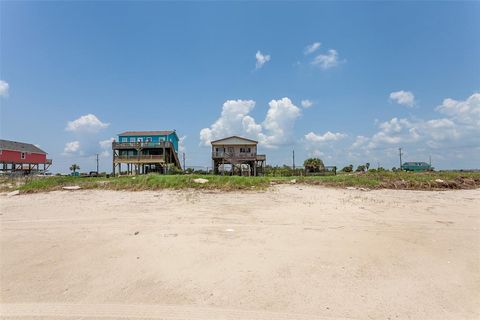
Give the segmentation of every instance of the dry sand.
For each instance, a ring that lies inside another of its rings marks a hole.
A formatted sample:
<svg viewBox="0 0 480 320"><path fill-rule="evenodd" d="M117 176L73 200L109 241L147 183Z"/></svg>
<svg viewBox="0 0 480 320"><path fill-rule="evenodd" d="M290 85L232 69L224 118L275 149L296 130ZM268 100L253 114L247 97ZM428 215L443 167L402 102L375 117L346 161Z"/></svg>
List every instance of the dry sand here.
<svg viewBox="0 0 480 320"><path fill-rule="evenodd" d="M45 319L116 319L120 318L145 319L446 319L480 319L480 190L445 191L440 192L380 190L368 192L296 185L283 185L266 192L210 193L194 191L130 192L100 191L66 191L10 197L1 196L0 311L2 318L29 319L35 316Z"/></svg>

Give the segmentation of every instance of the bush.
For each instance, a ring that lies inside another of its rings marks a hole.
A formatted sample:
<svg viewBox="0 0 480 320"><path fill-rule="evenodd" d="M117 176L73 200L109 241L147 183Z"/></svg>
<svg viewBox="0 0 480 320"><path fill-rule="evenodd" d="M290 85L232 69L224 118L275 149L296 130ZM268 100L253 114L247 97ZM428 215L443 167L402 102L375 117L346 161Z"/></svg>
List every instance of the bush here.
<svg viewBox="0 0 480 320"><path fill-rule="evenodd" d="M350 165L345 167L340 171L345 172L349 173L347 172L352 172L353 170L353 166L351 163Z"/></svg>

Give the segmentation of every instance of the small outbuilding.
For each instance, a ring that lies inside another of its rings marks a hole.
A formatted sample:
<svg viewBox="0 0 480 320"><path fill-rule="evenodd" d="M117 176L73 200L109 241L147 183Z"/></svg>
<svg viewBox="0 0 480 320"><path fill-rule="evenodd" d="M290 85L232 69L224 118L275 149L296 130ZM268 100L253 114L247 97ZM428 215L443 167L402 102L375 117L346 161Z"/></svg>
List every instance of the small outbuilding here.
<svg viewBox="0 0 480 320"><path fill-rule="evenodd" d="M402 166L402 170L409 171L418 172L433 171L433 167L428 163L424 162L404 162Z"/></svg>

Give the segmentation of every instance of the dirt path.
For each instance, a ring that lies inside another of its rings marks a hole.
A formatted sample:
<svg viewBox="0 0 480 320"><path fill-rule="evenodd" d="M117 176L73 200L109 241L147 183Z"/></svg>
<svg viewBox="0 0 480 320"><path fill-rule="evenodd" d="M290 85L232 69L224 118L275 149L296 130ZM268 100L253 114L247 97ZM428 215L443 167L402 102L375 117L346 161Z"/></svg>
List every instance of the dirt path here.
<svg viewBox="0 0 480 320"><path fill-rule="evenodd" d="M281 185L273 191L250 193L210 193L191 191L134 192L92 191L58 192L11 197L1 196L0 255L0 312L2 318L29 319L36 316L46 319L78 318L189 319L479 319L480 312L480 190L432 192L381 190L367 192L295 185Z"/></svg>

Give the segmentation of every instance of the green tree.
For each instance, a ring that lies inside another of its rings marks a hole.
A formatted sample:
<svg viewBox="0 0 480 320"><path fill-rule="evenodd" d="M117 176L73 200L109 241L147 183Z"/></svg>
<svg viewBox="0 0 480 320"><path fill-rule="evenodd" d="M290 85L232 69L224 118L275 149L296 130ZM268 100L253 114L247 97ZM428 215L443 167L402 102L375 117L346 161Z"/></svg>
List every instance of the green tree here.
<svg viewBox="0 0 480 320"><path fill-rule="evenodd" d="M355 171L358 172L364 172L366 167L364 166L366 165L359 165Z"/></svg>
<svg viewBox="0 0 480 320"><path fill-rule="evenodd" d="M345 172L352 172L353 170L353 166L351 163L350 165L345 167L340 171Z"/></svg>
<svg viewBox="0 0 480 320"><path fill-rule="evenodd" d="M323 162L320 158L309 158L304 161L304 166L307 172L318 172L326 170Z"/></svg>
<svg viewBox="0 0 480 320"><path fill-rule="evenodd" d="M371 164L367 162L365 165L367 172L369 169L370 165Z"/></svg>
<svg viewBox="0 0 480 320"><path fill-rule="evenodd" d="M80 166L77 164L72 164L69 169L75 174L77 170L80 170Z"/></svg>

